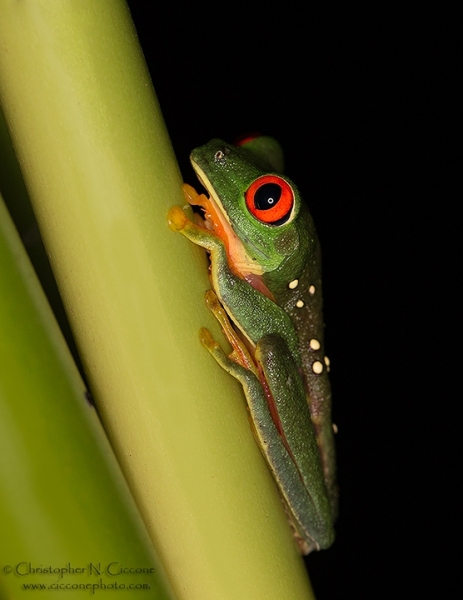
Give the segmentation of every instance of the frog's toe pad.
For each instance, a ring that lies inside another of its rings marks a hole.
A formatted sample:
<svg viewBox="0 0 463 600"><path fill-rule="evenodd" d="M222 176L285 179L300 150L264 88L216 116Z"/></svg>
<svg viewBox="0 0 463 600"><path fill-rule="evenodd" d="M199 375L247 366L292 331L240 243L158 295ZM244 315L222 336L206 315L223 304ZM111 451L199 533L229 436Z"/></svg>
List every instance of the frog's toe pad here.
<svg viewBox="0 0 463 600"><path fill-rule="evenodd" d="M226 355L223 350L215 340L209 330L205 328L201 328L199 334L201 343L209 352L218 363L226 370L230 372L230 364L233 364L230 360Z"/></svg>
<svg viewBox="0 0 463 600"><path fill-rule="evenodd" d="M206 328L202 327L199 332L200 341L203 346L208 349L211 353L217 350L218 346L209 330Z"/></svg>
<svg viewBox="0 0 463 600"><path fill-rule="evenodd" d="M182 208L178 206L173 206L169 211L167 216L168 222L169 227L174 231L178 232L184 230L187 223L188 219L184 212Z"/></svg>
<svg viewBox="0 0 463 600"><path fill-rule="evenodd" d="M182 190L186 200L188 203L193 204L197 203L198 194L194 188L191 185L184 183L182 187Z"/></svg>
<svg viewBox="0 0 463 600"><path fill-rule="evenodd" d="M219 311L222 308L220 303L215 292L211 289L210 289L206 291L205 296L205 302L208 309L215 313Z"/></svg>

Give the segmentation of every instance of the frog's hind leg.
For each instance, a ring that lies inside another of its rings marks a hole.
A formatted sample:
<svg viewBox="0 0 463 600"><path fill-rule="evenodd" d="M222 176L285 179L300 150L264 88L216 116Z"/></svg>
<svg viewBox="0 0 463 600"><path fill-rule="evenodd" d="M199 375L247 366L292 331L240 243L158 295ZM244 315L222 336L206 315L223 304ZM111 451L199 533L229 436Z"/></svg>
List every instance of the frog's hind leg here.
<svg viewBox="0 0 463 600"><path fill-rule="evenodd" d="M215 316L221 326L224 333L233 349L228 358L237 363L246 369L254 373L254 375L259 379L257 368L249 350L243 341L239 336L233 327L227 314L220 302L217 296L213 290L208 290L205 295L205 301L207 306ZM201 334L201 341L206 348L211 351L207 341L209 338ZM203 328L202 332L206 331L212 340L211 334Z"/></svg>
<svg viewBox="0 0 463 600"><path fill-rule="evenodd" d="M313 512L310 497L307 493L299 473L284 444L272 418L264 391L258 377L250 370L244 367L227 355L215 340L207 329L202 328L200 332L201 342L211 354L220 366L242 384L247 401L251 429L261 451L264 456L277 483L301 553L306 554L319 546L306 523L298 518L298 513L294 513L289 507L293 506L299 506L302 513L312 516Z"/></svg>

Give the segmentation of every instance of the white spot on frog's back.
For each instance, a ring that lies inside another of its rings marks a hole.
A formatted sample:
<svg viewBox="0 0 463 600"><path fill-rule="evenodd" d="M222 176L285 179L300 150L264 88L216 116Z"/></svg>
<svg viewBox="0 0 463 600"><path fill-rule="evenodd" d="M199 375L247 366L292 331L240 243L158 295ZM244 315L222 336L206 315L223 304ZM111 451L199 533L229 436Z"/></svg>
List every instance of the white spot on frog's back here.
<svg viewBox="0 0 463 600"><path fill-rule="evenodd" d="M310 340L309 345L312 350L319 350L321 346L319 341L316 339L314 338Z"/></svg>
<svg viewBox="0 0 463 600"><path fill-rule="evenodd" d="M312 369L315 374L321 374L323 371L323 363L322 363L319 361L314 361L314 362L312 365Z"/></svg>
<svg viewBox="0 0 463 600"><path fill-rule="evenodd" d="M309 288L309 293L312 295L316 294L315 293L315 287L316 286L312 285Z"/></svg>
<svg viewBox="0 0 463 600"><path fill-rule="evenodd" d="M296 307L299 308L303 308L305 304L302 300L298 300L296 303Z"/></svg>
<svg viewBox="0 0 463 600"><path fill-rule="evenodd" d="M296 279L292 281L288 284L289 289L296 289L298 285L299 282L298 279Z"/></svg>

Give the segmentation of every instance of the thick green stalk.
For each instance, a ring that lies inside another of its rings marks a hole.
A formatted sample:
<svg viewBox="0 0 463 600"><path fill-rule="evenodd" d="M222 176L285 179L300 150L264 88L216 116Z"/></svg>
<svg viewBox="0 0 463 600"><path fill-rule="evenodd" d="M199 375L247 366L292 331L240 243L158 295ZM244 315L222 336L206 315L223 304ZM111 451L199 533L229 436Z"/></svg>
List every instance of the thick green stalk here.
<svg viewBox="0 0 463 600"><path fill-rule="evenodd" d="M219 368L198 342L198 329L206 324L220 340L219 328L205 308L203 298L208 285L204 254L166 227L167 208L182 201L178 169L126 6L121 0L78 0L61 3L49 0L15 2L0 0L0 92L6 117L90 384L105 426L136 501L179 599L311 598L311 591L302 562L297 553L275 486L253 437L239 386ZM163 24L153 21L153 32Z"/></svg>
<svg viewBox="0 0 463 600"><path fill-rule="evenodd" d="M107 586L150 585L149 598L169 599L151 542L93 408L86 402L84 386L1 197L0 198L0 521L0 585L11 599L30 593L23 586L34 584L51 586L50 597L64 597L67 591L53 586L80 585L83 593L90 589L114 589ZM153 573L110 575L120 570L120 565L153 569ZM32 572L41 568L65 569L69 564L75 572L51 573ZM127 592L132 599L139 594L135 591Z"/></svg>

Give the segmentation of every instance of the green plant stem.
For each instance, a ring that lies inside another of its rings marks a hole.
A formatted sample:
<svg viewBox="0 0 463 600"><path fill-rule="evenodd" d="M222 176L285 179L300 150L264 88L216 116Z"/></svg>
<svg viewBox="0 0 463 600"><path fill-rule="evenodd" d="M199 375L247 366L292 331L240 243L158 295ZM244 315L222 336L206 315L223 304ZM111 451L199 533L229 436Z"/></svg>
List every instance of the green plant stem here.
<svg viewBox="0 0 463 600"><path fill-rule="evenodd" d="M150 584L150 598L170 599L151 542L93 408L86 402L84 386L16 231L0 195L0 530L0 584L12 599L31 593L22 587L31 584L99 585L100 577L88 571L89 563L101 566L101 577L106 585ZM108 577L106 567L115 561L120 564L156 569L154 574ZM68 563L80 571L61 575L30 572L41 567L65 568ZM65 597L67 590L52 589L53 597ZM138 596L135 590L128 593L131 598Z"/></svg>
<svg viewBox="0 0 463 600"><path fill-rule="evenodd" d="M204 254L166 227L167 208L182 202L178 169L125 3L119 0L79 0L63 3L41 0L18 3L0 0L0 95L35 210L90 384L106 429L151 536L155 542L178 598L210 600L242 598L292 600L312 597L304 566L298 555L273 480L253 438L240 388L199 345L198 332L201 326L209 327L217 339L222 339L217 325L203 304L204 291L209 287ZM153 20L153 34L163 23Z"/></svg>

